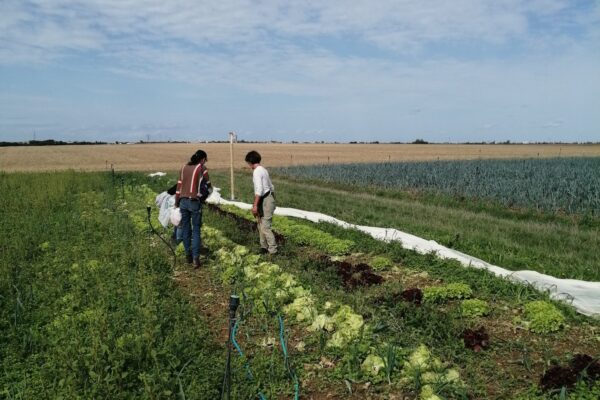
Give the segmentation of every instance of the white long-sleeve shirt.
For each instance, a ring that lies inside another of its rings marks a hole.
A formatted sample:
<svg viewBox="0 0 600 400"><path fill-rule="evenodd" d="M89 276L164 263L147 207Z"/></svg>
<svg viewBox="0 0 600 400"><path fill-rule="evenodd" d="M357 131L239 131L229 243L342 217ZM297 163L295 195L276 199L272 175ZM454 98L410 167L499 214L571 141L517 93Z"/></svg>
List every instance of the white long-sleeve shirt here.
<svg viewBox="0 0 600 400"><path fill-rule="evenodd" d="M253 171L253 179L254 191L255 195L262 196L266 194L266 193L270 191L274 192L274 187L271 181L268 171L264 167L259 165Z"/></svg>

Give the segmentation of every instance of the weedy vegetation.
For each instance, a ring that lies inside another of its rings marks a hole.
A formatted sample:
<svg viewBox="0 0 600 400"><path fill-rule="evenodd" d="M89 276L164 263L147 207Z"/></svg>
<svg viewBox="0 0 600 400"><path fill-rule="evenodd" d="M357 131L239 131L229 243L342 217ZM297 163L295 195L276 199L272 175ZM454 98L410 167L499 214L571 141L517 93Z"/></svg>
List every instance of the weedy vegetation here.
<svg viewBox="0 0 600 400"><path fill-rule="evenodd" d="M520 206L507 207L498 199L486 199L479 195L471 197L459 192L461 179L446 179L444 184L457 186L452 193L417 186L404 188L380 184L360 166L350 170L345 166L298 167L274 170L272 175L281 174L274 178L279 203L289 207L321 212L345 221L360 225L394 228L431 240L510 270L529 269L557 277L596 281L600 280L600 241L600 215L591 209L570 214L561 209L545 211L537 208L533 202ZM591 159L563 159L529 160L529 170L538 169L545 171L545 180L540 181L528 179L520 183L517 178L523 175L518 161L464 161L465 165L489 170L488 174L493 174L495 165L504 163L503 172L513 168L512 180L507 179L506 190L512 196L521 195L516 185L537 188L542 191L557 190L579 204L594 204L598 201L600 189L597 173L599 158ZM428 172L427 163L385 164L376 164L372 169L391 175L387 179L405 179L396 175L402 169ZM237 175L237 194L241 194L241 199L249 201L250 181L247 173ZM223 193L228 194L228 175L215 173L215 178L223 188ZM450 164L457 170L462 162L441 162L434 162L438 169ZM548 170L560 175L552 183ZM319 173L328 174L327 180L321 180ZM307 171L315 171L314 176L306 177ZM486 182L492 185L499 185L489 178ZM561 173L563 167L569 171Z"/></svg>
<svg viewBox="0 0 600 400"><path fill-rule="evenodd" d="M578 315L568 304L552 302L545 293L430 255L420 255L397 244L380 242L359 231L283 217L274 220L281 248L275 257L260 256L258 239L249 213L230 208L204 207L203 242L208 249L201 271L191 271L179 251L175 266L170 249L148 230L146 206L153 205L155 195L172 184L174 175L156 179L133 173L122 174L65 172L42 174L0 174L1 221L0 310L0 398L183 398L214 399L220 396L226 350L222 332L227 326L227 308L220 303L231 293L241 296L239 319L235 327L233 398L357 398L463 399L472 398L559 399L596 399L600 393L598 366L600 343L600 321ZM509 225L509 219L523 228L532 222L577 229L597 241L590 227L596 223L593 218L586 223L563 216L539 216L528 211L504 212L497 203L457 202L447 195L401 195L390 189L372 198L347 187L277 177L275 182L279 204L325 212L354 223L376 220L389 226L405 208L431 200L442 214L452 210L474 215L473 225L480 223L479 214L491 215ZM238 174L243 200L251 198L248 173ZM464 234L451 236L455 247L477 239ZM226 174L216 171L210 176L218 187L227 181ZM486 243L486 254L495 254L494 242ZM32 191L20 183L25 179L40 190ZM532 255L516 254L524 262Z"/></svg>

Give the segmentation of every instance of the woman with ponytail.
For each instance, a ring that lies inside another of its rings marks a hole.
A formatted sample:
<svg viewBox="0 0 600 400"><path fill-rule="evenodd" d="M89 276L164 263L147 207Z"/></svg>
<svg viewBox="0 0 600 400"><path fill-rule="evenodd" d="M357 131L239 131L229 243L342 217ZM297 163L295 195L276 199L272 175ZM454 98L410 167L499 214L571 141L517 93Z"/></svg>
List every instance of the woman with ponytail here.
<svg viewBox="0 0 600 400"><path fill-rule="evenodd" d="M186 254L186 260L188 264L193 264L196 269L201 267L200 260L201 239L200 230L202 222L202 205L210 190L211 186L207 170L205 166L207 159L207 154L202 150L197 150L191 157L189 162L183 166L180 172L175 198L175 206L180 208L182 219L180 225L183 235L183 242Z"/></svg>

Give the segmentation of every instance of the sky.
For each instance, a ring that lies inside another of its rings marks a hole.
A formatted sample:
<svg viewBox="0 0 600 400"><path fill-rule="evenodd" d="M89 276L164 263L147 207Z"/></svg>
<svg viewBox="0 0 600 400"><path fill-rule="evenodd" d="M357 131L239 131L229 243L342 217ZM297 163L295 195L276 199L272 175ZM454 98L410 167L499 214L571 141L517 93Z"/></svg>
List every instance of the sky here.
<svg viewBox="0 0 600 400"><path fill-rule="evenodd" d="M226 140L228 132L235 131L239 140L409 142L418 139L434 142L529 141L600 142L600 0L320 0L275 1L225 0L0 0L0 141L21 141L51 139L71 141L107 141Z"/></svg>

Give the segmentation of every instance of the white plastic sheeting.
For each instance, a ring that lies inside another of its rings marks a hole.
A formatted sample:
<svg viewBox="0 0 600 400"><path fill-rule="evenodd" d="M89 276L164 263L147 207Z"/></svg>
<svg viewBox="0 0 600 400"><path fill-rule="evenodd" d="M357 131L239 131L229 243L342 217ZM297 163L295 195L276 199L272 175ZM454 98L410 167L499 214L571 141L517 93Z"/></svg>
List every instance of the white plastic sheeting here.
<svg viewBox="0 0 600 400"><path fill-rule="evenodd" d="M439 258L458 260L462 265L480 269L485 269L498 276L512 281L530 284L540 290L548 291L551 298L564 301L572 305L579 313L589 316L600 318L600 282L592 282L570 279L561 279L529 270L515 271L510 271L455 250L447 248L432 240L427 240L395 229L363 226L352 224L321 213L307 211L291 208L276 207L275 215L289 216L300 218L315 222L326 222L338 225L348 229L356 229L368 234L374 238L386 242L399 241L404 248L410 249L422 254L434 252ZM219 189L216 188L208 199L207 203L231 205L244 209L250 209L252 205L245 203L225 200L220 196Z"/></svg>
<svg viewBox="0 0 600 400"><path fill-rule="evenodd" d="M157 195L155 201L156 205L159 207L159 214L158 219L161 224L164 228L167 228L170 222L171 213L174 209L175 203L175 195L170 195L165 191Z"/></svg>

